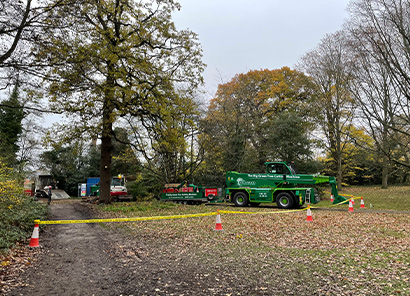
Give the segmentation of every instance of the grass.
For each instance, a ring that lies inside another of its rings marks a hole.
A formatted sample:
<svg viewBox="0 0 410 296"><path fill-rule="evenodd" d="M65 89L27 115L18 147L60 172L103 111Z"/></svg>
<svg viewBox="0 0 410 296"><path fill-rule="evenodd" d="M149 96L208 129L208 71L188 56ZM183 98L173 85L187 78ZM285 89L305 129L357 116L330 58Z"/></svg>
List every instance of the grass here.
<svg viewBox="0 0 410 296"><path fill-rule="evenodd" d="M376 187L353 187L344 189L343 193L364 197L366 209L360 209L360 200L356 200L354 213L349 213L346 205L336 206L336 210L330 210L331 203L326 199L315 206L321 209L312 209L313 223L306 222L306 211L284 213L273 205L254 208L237 208L227 204L194 206L155 202L131 203L118 203L98 207L107 217L120 216L158 216L214 212L218 209L229 210L270 212L274 213L252 215L240 214L221 214L224 231L214 232L215 216L170 220L161 220L123 224L137 241L143 241L160 260L168 261L171 267L174 261L180 264L200 265L202 272L199 277L213 276L228 284L234 278L246 278L246 282L240 287L257 295L267 291L281 295L410 295L410 214L405 212L410 210L410 187L392 187L384 191ZM109 224L116 228L118 224Z"/></svg>
<svg viewBox="0 0 410 296"><path fill-rule="evenodd" d="M346 187L338 194L343 194L352 195L356 198L357 197L363 197L365 204L366 208L370 208L374 210L382 210L405 211L410 211L410 186L392 186L387 189L381 189L380 186L371 186L367 187ZM320 207L328 207L332 205L330 202L330 194L325 194L325 199L320 202L317 206ZM356 204L360 204L360 199L355 199ZM343 204L340 208L344 208Z"/></svg>
<svg viewBox="0 0 410 296"><path fill-rule="evenodd" d="M175 209L175 204L158 202L137 202L139 203L131 202L126 202L122 203L116 203L104 206L104 211L113 212L133 213L144 212L152 213L155 212L161 212L161 210L174 209Z"/></svg>

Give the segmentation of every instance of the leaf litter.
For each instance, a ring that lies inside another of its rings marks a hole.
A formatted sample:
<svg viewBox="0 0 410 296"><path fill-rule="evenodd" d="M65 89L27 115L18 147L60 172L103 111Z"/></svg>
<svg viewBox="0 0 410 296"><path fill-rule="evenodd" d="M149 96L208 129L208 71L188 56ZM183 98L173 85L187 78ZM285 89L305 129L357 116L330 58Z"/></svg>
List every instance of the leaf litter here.
<svg viewBox="0 0 410 296"><path fill-rule="evenodd" d="M155 295L179 295L194 290L200 295L398 295L410 295L410 226L408 214L390 214L359 211L352 213L341 211L313 210L313 222L306 222L306 212L252 215L238 214L220 214L224 231L214 231L215 216L169 220L105 224L104 227L125 231L129 237L128 244L115 246L112 256L121 261L126 266L133 265L143 269L146 262L156 262L160 265L158 273L189 273L189 282L152 275L152 285L156 285ZM14 278L30 265L35 255L19 257L19 252L24 253L29 249L23 245L6 255L1 255L1 283L3 287L12 286ZM153 216L186 213L215 211L212 207L178 206L174 208L150 212L127 212L127 216ZM100 207L91 206L92 210L98 213L98 217L125 217L122 212L103 212ZM253 208L252 211L268 211L265 209Z"/></svg>
<svg viewBox="0 0 410 296"><path fill-rule="evenodd" d="M222 274L220 281L228 283L234 279L247 278L246 288L260 292L267 291L292 295L381 295L400 294L405 295L410 293L409 273L410 267L410 231L409 214L368 213L364 211L353 213L341 211L313 211L314 222L306 222L306 212L293 213L249 215L241 214L221 214L223 232L213 231L215 217L202 217L186 219L153 221L127 224L133 237L142 239L153 248L162 250L162 256L175 260L187 260L201 263L212 274Z"/></svg>

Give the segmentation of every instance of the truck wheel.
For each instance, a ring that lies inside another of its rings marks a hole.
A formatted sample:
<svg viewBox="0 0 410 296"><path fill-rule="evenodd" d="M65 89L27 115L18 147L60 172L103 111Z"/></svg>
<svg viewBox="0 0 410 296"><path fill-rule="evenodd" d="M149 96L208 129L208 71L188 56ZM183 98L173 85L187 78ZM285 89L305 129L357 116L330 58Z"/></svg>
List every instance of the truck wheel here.
<svg viewBox="0 0 410 296"><path fill-rule="evenodd" d="M247 205L248 203L248 195L243 192L238 192L234 194L233 201L236 206L243 207Z"/></svg>
<svg viewBox="0 0 410 296"><path fill-rule="evenodd" d="M277 195L276 200L277 205L279 208L288 209L292 208L294 204L294 202L293 198L290 194L286 192L282 192Z"/></svg>

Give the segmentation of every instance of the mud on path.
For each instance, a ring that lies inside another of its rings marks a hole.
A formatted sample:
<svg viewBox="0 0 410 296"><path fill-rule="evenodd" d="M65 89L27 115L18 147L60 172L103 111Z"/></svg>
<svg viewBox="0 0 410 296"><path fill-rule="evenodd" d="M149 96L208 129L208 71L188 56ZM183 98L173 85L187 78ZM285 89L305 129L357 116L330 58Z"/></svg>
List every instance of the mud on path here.
<svg viewBox="0 0 410 296"><path fill-rule="evenodd" d="M40 235L40 244L43 249L36 263L26 272L21 276L21 280L25 286L11 292L7 295L113 295L120 294L121 286L117 283L125 278L127 271L122 268L119 262L113 260L111 251L113 247L113 242L117 242L122 237L104 229L98 224L67 224L65 225L49 225ZM54 220L77 219L87 219L91 217L87 207L79 202L56 201L51 204L50 211L50 219Z"/></svg>

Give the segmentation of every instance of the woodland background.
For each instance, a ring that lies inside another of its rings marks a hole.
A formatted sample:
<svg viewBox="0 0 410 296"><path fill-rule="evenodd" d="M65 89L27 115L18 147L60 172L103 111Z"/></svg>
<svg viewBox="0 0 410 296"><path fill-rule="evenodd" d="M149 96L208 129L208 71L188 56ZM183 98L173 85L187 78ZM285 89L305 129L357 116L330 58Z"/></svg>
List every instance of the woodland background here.
<svg viewBox="0 0 410 296"><path fill-rule="evenodd" d="M321 173L338 177L338 185L380 185L385 189L391 184L408 184L410 125L410 1L386 0L352 0L349 17L342 30L324 36L315 49L305 54L295 68L260 69L238 74L220 86L209 102L201 89L203 72L202 51L196 34L188 30L177 30L172 21L172 12L180 8L176 1L131 1L63 0L21 1L3 0L0 9L0 83L3 91L0 103L0 154L2 164L13 170L13 178L27 178L39 169L49 169L62 188L72 195L77 195L77 185L90 177L101 176L101 199L109 202L109 176L121 173L128 176L130 191L138 199L156 195L165 183L178 183L185 180L199 184L223 186L226 171L263 172L263 162L270 160L293 161L298 173ZM64 120L49 129L44 129L38 119L46 114L60 114Z"/></svg>

